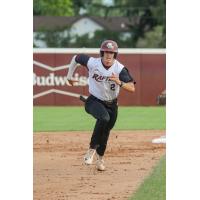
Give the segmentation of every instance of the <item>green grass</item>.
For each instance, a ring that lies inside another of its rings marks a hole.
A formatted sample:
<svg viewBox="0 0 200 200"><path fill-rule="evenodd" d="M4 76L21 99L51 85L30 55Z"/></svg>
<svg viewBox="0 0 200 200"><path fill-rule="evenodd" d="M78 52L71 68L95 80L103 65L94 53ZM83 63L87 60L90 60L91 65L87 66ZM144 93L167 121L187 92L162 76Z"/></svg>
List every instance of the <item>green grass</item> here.
<svg viewBox="0 0 200 200"><path fill-rule="evenodd" d="M90 115L85 112L84 107L33 107L33 126L34 132L41 131L62 131L83 130L92 130L95 122L95 119ZM146 130L150 129L165 130L165 119L166 115L165 114L166 110L165 107L119 107L118 118L114 128L116 130Z"/></svg>
<svg viewBox="0 0 200 200"><path fill-rule="evenodd" d="M146 179L144 181L136 192L129 200L166 200L166 157L164 156L160 161L158 165L155 168L150 176Z"/></svg>

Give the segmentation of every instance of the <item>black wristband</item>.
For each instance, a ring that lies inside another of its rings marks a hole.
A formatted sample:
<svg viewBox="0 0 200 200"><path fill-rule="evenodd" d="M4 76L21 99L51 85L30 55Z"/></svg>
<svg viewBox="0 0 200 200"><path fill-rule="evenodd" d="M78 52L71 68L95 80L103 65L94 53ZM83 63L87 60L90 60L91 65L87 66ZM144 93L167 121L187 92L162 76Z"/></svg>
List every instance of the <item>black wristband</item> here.
<svg viewBox="0 0 200 200"><path fill-rule="evenodd" d="M121 81L120 85L118 86L122 87L124 84L125 83Z"/></svg>

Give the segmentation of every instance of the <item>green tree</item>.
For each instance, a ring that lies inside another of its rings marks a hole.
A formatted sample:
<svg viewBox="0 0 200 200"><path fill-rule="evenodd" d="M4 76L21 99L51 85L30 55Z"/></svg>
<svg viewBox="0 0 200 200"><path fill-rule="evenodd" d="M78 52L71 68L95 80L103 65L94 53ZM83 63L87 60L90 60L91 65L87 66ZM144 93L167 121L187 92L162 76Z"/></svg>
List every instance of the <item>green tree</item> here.
<svg viewBox="0 0 200 200"><path fill-rule="evenodd" d="M115 31L101 30L97 30L95 33L93 38L90 38L88 33L82 36L76 36L75 41L75 42L70 44L70 47L82 47L95 48L99 48L101 44L104 40L111 39L117 41L117 42L120 47L120 48L127 47L132 47L130 41L130 39L124 40L122 36L122 33L119 33Z"/></svg>
<svg viewBox="0 0 200 200"><path fill-rule="evenodd" d="M92 4L92 0L73 0L73 6L74 12L76 16L81 14L81 12L80 14L81 10L85 10L85 13L88 13L88 9L91 4Z"/></svg>
<svg viewBox="0 0 200 200"><path fill-rule="evenodd" d="M103 17L108 15L109 11L112 6L105 4L103 0L74 0L73 3L74 3L73 6L75 14L76 15L80 15L85 14L93 16L98 16Z"/></svg>
<svg viewBox="0 0 200 200"><path fill-rule="evenodd" d="M53 16L70 16L74 15L73 5L72 0L34 0L33 3L33 15Z"/></svg>
<svg viewBox="0 0 200 200"><path fill-rule="evenodd" d="M165 47L166 35L166 24L165 20L166 10L166 0L113 0L113 4L105 5L102 0L38 0L34 0L34 15L40 15L65 16L78 15L82 12L88 15L92 15L104 17L111 16L123 16L127 17L131 19L127 25L130 29L131 37L124 39L121 33L106 30L100 31L96 31L93 38L89 38L88 34L81 36L76 36L75 35L73 39L70 35L67 36L62 34L62 30L47 31L47 32L43 34L39 34L40 39L46 41L49 47L98 47L103 40L108 39L112 39L117 41L120 47L127 47L134 48L132 47L154 48Z"/></svg>
<svg viewBox="0 0 200 200"><path fill-rule="evenodd" d="M35 37L35 39L43 41L46 43L47 47L68 47L70 46L70 42L72 38L69 32L69 27L65 26L66 27L58 27L54 29L50 30L43 28L38 31ZM36 47L35 43L34 46Z"/></svg>
<svg viewBox="0 0 200 200"><path fill-rule="evenodd" d="M163 30L163 26L158 26L154 27L154 29L145 33L144 37L140 37L137 42L136 47L139 48L165 48L165 40L163 40L163 34L162 36Z"/></svg>
<svg viewBox="0 0 200 200"><path fill-rule="evenodd" d="M89 5L88 9L88 13L89 15L93 15L102 17L106 17L109 16L109 13L113 6L111 5L109 5L105 4L103 0L94 0L91 2L93 3Z"/></svg>
<svg viewBox="0 0 200 200"><path fill-rule="evenodd" d="M163 26L162 30L162 37L164 42L165 42L166 34L165 32L166 28L165 18L166 14L166 0L115 0L115 5L114 9L116 9L120 11L122 15L130 18L134 18L134 22L129 24L129 27L131 31L132 35L132 43L133 47L137 45L136 44L139 39L139 38L143 38L146 33L146 32L151 31L154 27L159 25Z"/></svg>

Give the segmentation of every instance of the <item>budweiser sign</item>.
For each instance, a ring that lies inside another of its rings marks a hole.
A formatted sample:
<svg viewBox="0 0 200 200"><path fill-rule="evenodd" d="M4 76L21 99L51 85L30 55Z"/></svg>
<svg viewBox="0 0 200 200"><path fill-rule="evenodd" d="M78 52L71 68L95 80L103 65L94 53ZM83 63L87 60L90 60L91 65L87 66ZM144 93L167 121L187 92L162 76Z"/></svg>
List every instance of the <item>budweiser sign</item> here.
<svg viewBox="0 0 200 200"><path fill-rule="evenodd" d="M63 86L68 85L67 76L57 76L53 73L50 73L49 76L39 76L35 73L33 73L33 85L36 86ZM73 80L75 80L78 82L75 82L75 86L86 86L87 84L87 77L83 76L81 76L77 73L75 73L75 77L74 75Z"/></svg>
<svg viewBox="0 0 200 200"><path fill-rule="evenodd" d="M46 90L36 94L35 93L33 99L52 93L56 93L69 96L79 97L81 95L79 94L66 91L66 86L70 86L69 85L67 78L67 69L69 66L69 64L61 66L56 67L52 67L48 65L34 60L33 63L35 66L33 74L33 86L36 87L43 87L47 88L49 86L50 88ZM79 74L80 73L75 73L73 80L76 80L74 86L85 86L88 84L87 81L87 77ZM63 90L53 89L51 88L54 86L62 86L64 87ZM62 75L57 75L55 72L59 71L62 70L60 74L64 74ZM42 74L45 69L45 75L41 75L41 72ZM37 72L40 71L40 73Z"/></svg>

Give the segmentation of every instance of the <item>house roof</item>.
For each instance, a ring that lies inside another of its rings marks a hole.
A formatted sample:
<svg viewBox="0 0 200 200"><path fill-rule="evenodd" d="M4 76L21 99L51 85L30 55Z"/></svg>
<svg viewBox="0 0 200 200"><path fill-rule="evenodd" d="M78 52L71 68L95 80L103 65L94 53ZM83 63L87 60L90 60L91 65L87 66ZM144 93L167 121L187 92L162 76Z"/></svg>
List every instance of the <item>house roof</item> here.
<svg viewBox="0 0 200 200"><path fill-rule="evenodd" d="M84 18L88 18L92 20L104 28L108 30L115 31L128 31L129 29L127 25L129 24L133 24L133 19L131 19L124 17L108 17L106 18L94 16L76 16L72 17L60 16L34 16L33 19L33 31L36 32L44 28L45 29L51 30L57 28L69 27L71 26L77 21Z"/></svg>

